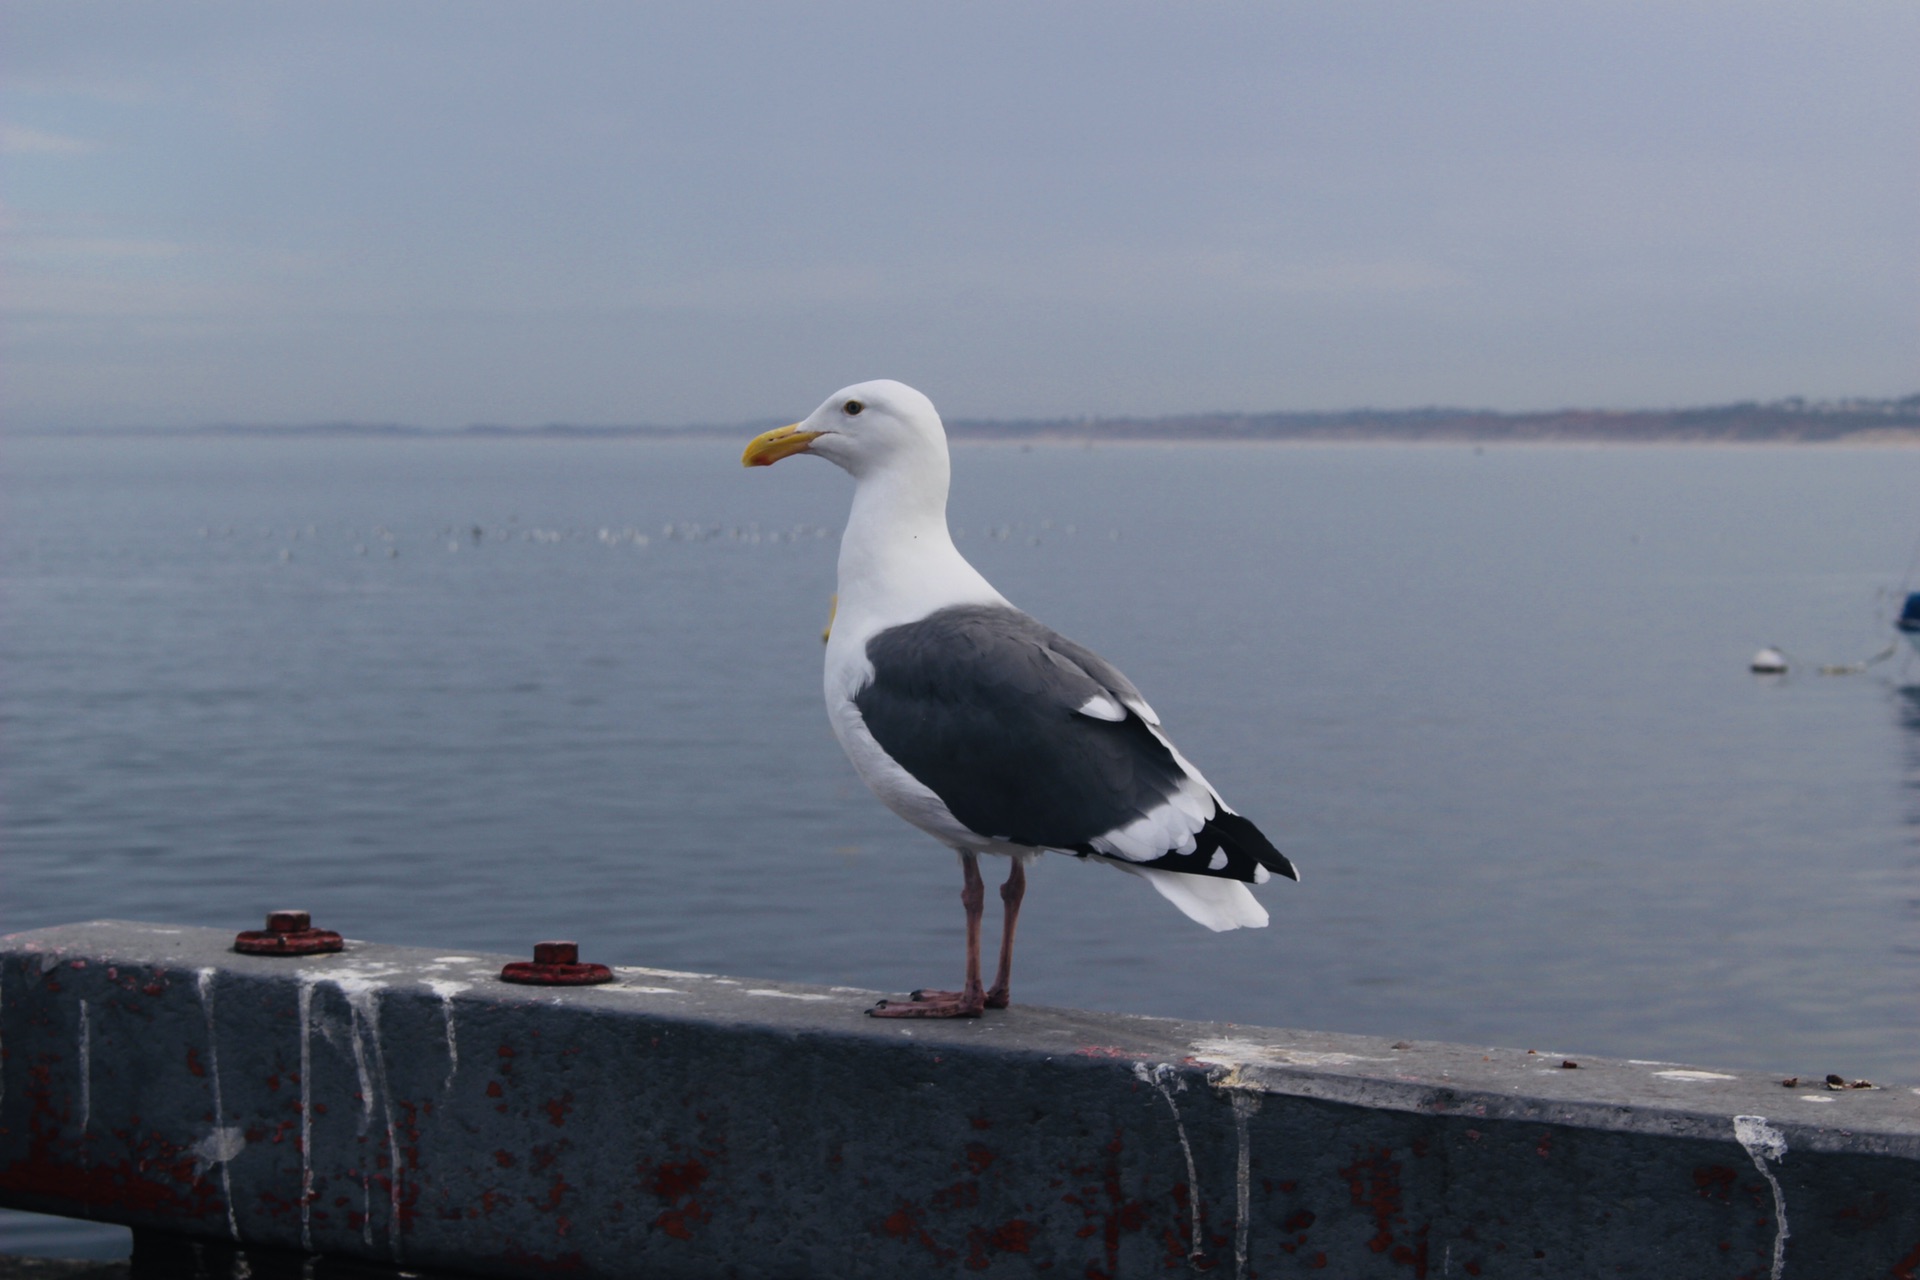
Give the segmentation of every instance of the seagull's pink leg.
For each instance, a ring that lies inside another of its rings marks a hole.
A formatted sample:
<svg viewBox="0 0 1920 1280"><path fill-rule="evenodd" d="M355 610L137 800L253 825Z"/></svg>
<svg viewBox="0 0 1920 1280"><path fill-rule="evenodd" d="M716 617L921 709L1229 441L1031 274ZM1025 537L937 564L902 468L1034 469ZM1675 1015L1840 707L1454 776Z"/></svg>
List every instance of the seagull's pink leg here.
<svg viewBox="0 0 1920 1280"><path fill-rule="evenodd" d="M986 994L986 1007L1003 1009L1009 1006L1011 960L1018 915L1026 887L1026 879L1023 860L1016 855L1012 860L1012 869L1000 892L1004 908L1004 919L996 981Z"/></svg>
<svg viewBox="0 0 1920 1280"><path fill-rule="evenodd" d="M1017 857L1007 880L1000 890L1004 908L1004 923L998 970L995 983L985 994L985 1008L1003 1009L1009 1006L1011 955L1019 911L1026 887L1024 864ZM915 1002L952 1002L962 999L962 993L921 988L910 995Z"/></svg>
<svg viewBox="0 0 1920 1280"><path fill-rule="evenodd" d="M979 871L977 854L964 851L961 856L964 878L962 901L966 914L967 951L965 986L961 993L920 992L911 1003L897 1004L883 1000L867 1011L870 1016L895 1018L978 1017L984 1009L986 1002L980 975L980 934L984 905L984 882Z"/></svg>

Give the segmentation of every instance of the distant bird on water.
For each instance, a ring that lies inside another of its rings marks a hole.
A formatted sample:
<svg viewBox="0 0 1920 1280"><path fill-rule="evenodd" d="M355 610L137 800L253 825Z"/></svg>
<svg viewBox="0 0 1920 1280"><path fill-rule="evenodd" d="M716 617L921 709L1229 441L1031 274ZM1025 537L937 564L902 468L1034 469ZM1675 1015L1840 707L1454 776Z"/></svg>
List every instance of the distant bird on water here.
<svg viewBox="0 0 1920 1280"><path fill-rule="evenodd" d="M967 946L965 982L959 991L918 990L905 1002L882 1001L868 1012L877 1017L969 1017L1009 1004L1011 955L1028 862L1048 850L1088 857L1142 877L1190 918L1216 931L1267 925L1268 915L1246 886L1298 872L1250 821L1234 812L1170 742L1152 708L1117 668L1011 605L955 548L945 519L951 467L943 425L929 398L900 382L881 380L852 385L829 398L805 421L757 435L744 450L743 464L760 467L803 452L823 457L854 476L856 487L839 554L837 599L825 659L825 696L832 729L861 778L892 811L957 852L963 870ZM997 975L990 989L981 980L982 854L1010 856L1012 868L1001 892L1005 912Z"/></svg>

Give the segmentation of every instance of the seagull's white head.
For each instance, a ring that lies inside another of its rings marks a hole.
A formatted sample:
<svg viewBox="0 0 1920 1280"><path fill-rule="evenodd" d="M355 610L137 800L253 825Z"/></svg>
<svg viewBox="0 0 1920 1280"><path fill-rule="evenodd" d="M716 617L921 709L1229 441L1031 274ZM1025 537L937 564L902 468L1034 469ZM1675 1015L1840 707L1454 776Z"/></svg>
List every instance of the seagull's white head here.
<svg viewBox="0 0 1920 1280"><path fill-rule="evenodd" d="M938 476L943 483L947 473L947 448L943 425L930 399L914 388L893 380L876 380L849 386L833 394L804 421L763 433L748 444L742 458L744 466L768 465L795 454L808 453L823 457L858 478L902 465Z"/></svg>

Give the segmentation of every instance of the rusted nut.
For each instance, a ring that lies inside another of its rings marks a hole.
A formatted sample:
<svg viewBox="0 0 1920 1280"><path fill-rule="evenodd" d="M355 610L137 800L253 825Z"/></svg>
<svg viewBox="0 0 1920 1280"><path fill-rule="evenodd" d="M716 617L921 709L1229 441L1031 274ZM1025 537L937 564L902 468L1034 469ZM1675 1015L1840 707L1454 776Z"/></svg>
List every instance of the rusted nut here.
<svg viewBox="0 0 1920 1280"><path fill-rule="evenodd" d="M532 985L593 985L612 981L613 975L610 967L600 964L579 962L577 944L570 941L546 941L535 943L533 962L513 962L506 965L500 973L501 981Z"/></svg>
<svg viewBox="0 0 1920 1280"><path fill-rule="evenodd" d="M236 937L233 949L243 954L293 956L333 953L343 950L344 944L341 934L333 931L312 928L309 912L296 910L276 910L268 915L265 930L240 932Z"/></svg>

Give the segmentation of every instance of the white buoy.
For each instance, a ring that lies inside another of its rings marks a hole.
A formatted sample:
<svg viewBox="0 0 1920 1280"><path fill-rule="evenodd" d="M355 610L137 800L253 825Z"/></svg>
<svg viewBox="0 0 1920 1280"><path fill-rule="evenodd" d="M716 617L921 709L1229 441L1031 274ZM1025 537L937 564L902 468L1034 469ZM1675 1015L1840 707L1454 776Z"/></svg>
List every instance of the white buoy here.
<svg viewBox="0 0 1920 1280"><path fill-rule="evenodd" d="M1788 662L1784 654L1776 648L1766 647L1755 654L1750 664L1750 672L1757 674L1785 674L1788 669Z"/></svg>

